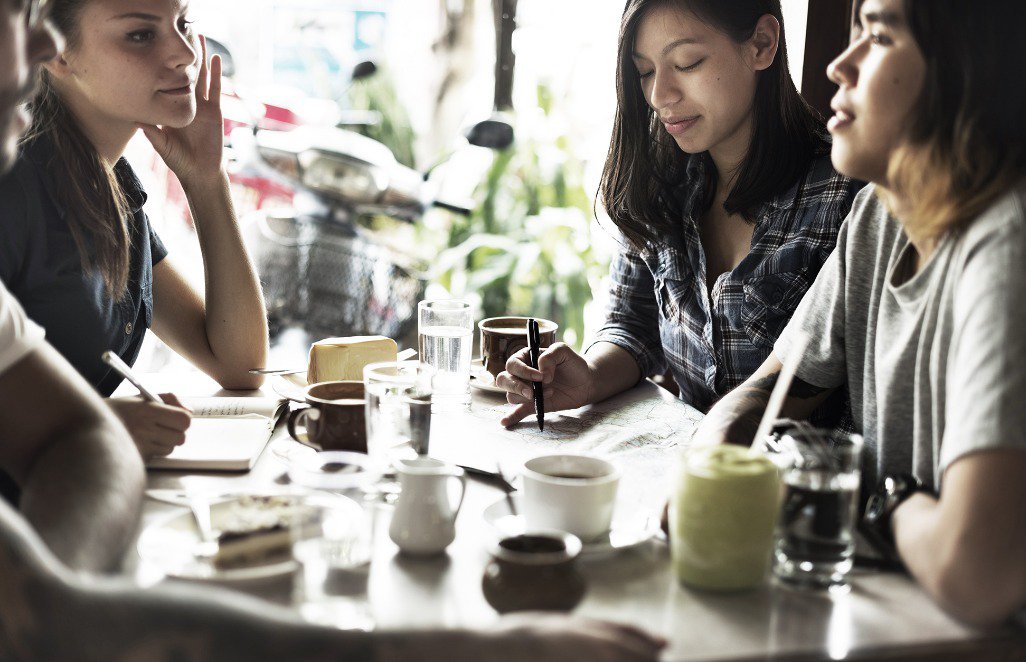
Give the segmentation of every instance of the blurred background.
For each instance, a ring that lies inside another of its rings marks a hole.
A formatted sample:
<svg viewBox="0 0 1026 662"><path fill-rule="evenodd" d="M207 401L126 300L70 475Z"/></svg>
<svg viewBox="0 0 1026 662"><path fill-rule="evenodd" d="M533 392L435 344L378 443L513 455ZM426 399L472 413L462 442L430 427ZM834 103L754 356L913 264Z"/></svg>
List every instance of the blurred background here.
<svg viewBox="0 0 1026 662"><path fill-rule="evenodd" d="M580 349L602 321L609 261L618 246L595 196L615 111L614 74L617 33L624 0L192 0L191 19L225 61L223 105L229 175L242 229L264 285L274 348L305 347L311 338L379 333L416 347L416 302L425 298L466 298L478 308L477 319L504 314L528 314L557 321L563 341ZM191 217L182 189L140 135L128 153L150 196L146 210L174 259L202 287L202 263ZM783 0L791 69L801 90L809 0ZM173 369L182 363L150 334L139 365L144 370Z"/></svg>

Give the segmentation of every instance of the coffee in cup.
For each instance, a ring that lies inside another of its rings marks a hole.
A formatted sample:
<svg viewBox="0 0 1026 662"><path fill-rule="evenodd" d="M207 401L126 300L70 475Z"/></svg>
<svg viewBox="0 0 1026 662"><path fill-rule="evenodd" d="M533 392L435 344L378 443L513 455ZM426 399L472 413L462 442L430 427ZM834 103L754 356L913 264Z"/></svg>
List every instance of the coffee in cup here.
<svg viewBox="0 0 1026 662"><path fill-rule="evenodd" d="M509 357L526 347L528 343L526 326L529 318L520 316L491 317L478 323L481 335L480 340L482 363L487 371L495 377L504 370ZM558 325L550 320L535 318L539 325L540 339L540 348L546 348L555 342Z"/></svg>
<svg viewBox="0 0 1026 662"><path fill-rule="evenodd" d="M553 529L573 534L586 542L594 540L607 533L611 524L620 472L612 463L594 456L579 454L557 454L537 457L526 462L522 473L524 484L524 513L528 527L532 529Z"/></svg>
<svg viewBox="0 0 1026 662"><path fill-rule="evenodd" d="M309 406L292 412L289 417L287 426L290 435L296 440L322 450L340 450L367 453L364 384L359 381L330 381L310 385L305 392L305 400Z"/></svg>

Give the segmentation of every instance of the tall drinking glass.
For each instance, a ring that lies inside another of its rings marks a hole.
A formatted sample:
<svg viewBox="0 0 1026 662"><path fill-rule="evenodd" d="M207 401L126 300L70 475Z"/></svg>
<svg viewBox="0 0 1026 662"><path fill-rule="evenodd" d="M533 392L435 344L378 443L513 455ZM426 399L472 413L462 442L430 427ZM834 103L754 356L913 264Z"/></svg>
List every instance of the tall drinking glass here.
<svg viewBox="0 0 1026 662"><path fill-rule="evenodd" d="M437 372L434 381L433 407L437 411L455 411L468 408L471 402L470 385L470 370L474 325L473 309L468 302L457 300L421 301L418 306L419 351L421 360L435 368Z"/></svg>
<svg viewBox="0 0 1026 662"><path fill-rule="evenodd" d="M313 520L293 527L293 556L298 566L293 585L293 602L305 620L321 625L344 629L369 630L374 628L374 619L367 593L372 551L371 530L365 516L354 518L350 509L328 510L320 510Z"/></svg>
<svg viewBox="0 0 1026 662"><path fill-rule="evenodd" d="M804 426L787 432L779 440L782 458L785 495L776 529L774 574L785 583L827 588L846 586L846 576L852 567L855 544L854 538L863 441L860 435Z"/></svg>
<svg viewBox="0 0 1026 662"><path fill-rule="evenodd" d="M428 452L432 395L432 384L436 371L430 366L420 361L370 363L364 369L364 381L366 393L366 416L368 456L372 465L372 470L380 476L371 491L381 493L398 492L398 485L393 481L386 481L384 477L389 473L394 460L404 457L411 457Z"/></svg>

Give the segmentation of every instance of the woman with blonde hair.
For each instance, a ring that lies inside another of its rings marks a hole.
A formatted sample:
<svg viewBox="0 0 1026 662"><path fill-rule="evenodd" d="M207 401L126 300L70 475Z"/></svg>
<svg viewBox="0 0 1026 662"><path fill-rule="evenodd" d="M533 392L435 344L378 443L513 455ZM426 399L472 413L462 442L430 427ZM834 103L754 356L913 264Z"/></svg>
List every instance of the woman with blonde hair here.
<svg viewBox="0 0 1026 662"><path fill-rule="evenodd" d="M775 346L773 354L748 381L713 407L698 433L701 439L749 444L785 360L797 361L797 375L783 412L794 419L807 416L828 394L845 385L850 391L854 423L865 439L863 489L871 494L861 529L881 553L900 563L952 614L977 625L998 625L1026 604L1026 363L1026 86L1021 84L1021 30L1026 21L1026 5L1016 0L863 0L853 42L827 69L839 90L832 103L833 162L840 172L872 182L857 198L834 252ZM812 338L803 355L794 356L800 333Z"/></svg>
<svg viewBox="0 0 1026 662"><path fill-rule="evenodd" d="M262 382L246 370L264 364L268 345L266 319L259 282L243 247L222 162L222 121L220 107L220 59L207 60L202 39L195 36L184 5L174 0L50 0L47 16L68 41L65 53L44 65L32 104L33 122L13 171L0 185L0 228L0 277L33 319L45 328L49 341L106 397L122 380L100 360L101 353L111 349L130 365L136 358L146 330L151 327L162 340L228 389L252 389ZM195 221L204 264L205 292L200 295L173 263L142 209L147 196L123 154L130 140L140 129L184 186ZM161 405L134 398L109 400L145 456L166 454L183 441L190 415L172 395Z"/></svg>

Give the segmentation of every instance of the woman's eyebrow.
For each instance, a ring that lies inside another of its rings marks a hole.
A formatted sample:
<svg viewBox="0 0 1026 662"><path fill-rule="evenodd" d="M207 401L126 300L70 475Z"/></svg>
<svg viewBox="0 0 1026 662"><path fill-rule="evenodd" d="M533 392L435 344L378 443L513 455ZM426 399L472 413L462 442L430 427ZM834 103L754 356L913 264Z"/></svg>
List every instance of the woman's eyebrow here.
<svg viewBox="0 0 1026 662"><path fill-rule="evenodd" d="M872 11L864 14L860 23L867 26L873 24L879 24L884 26L893 28L901 23L901 17L896 12L886 11Z"/></svg>
<svg viewBox="0 0 1026 662"><path fill-rule="evenodd" d="M697 44L702 43L702 40L694 37L687 37L685 38L677 39L663 48L660 54L664 56L666 55L679 46L687 44ZM632 53L633 57L644 59L644 56L636 52Z"/></svg>
<svg viewBox="0 0 1026 662"><path fill-rule="evenodd" d="M136 12L130 12L113 17L109 20L137 19L154 22L158 22L162 19L158 15Z"/></svg>

